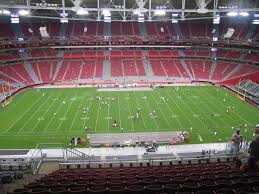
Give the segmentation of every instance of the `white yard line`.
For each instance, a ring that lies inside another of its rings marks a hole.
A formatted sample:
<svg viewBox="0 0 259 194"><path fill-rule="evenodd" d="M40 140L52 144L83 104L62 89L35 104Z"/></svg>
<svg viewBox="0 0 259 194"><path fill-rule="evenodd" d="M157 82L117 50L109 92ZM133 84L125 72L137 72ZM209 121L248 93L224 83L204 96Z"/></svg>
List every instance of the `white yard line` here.
<svg viewBox="0 0 259 194"><path fill-rule="evenodd" d="M138 100L135 94L135 90L134 92L134 96L137 102L139 109L140 107L140 105ZM142 118L145 129L147 129L146 125L145 120L142 115L141 118Z"/></svg>
<svg viewBox="0 0 259 194"><path fill-rule="evenodd" d="M117 105L118 103L119 115L119 119L120 123L119 127L121 128L122 124L121 126L121 118L120 107L119 100L119 96L116 98L118 98Z"/></svg>
<svg viewBox="0 0 259 194"><path fill-rule="evenodd" d="M198 138L202 143L203 140L200 134L197 133L198 137Z"/></svg>
<svg viewBox="0 0 259 194"><path fill-rule="evenodd" d="M203 118L203 116L207 118L208 122L209 120L210 122L211 123L217 124L214 120L210 118L210 113L208 116L208 113L201 111L202 116ZM184 93L183 95L187 97L185 98L188 98L193 105L193 107L198 107L196 108L200 109L200 107L196 105L197 104L193 102L192 97L193 96L188 96ZM214 113L214 111L211 111L211 110L207 108L209 106L206 106L206 109L209 111ZM211 129L211 126L207 126L210 127Z"/></svg>
<svg viewBox="0 0 259 194"><path fill-rule="evenodd" d="M168 129L170 129L171 124L170 123L166 117L165 116L163 112L160 107L160 106L157 105L157 101L153 98L154 94L153 96L153 91L151 95L152 97L150 98L154 99L154 103L158 108L162 114L168 125ZM161 100L160 98L159 100Z"/></svg>
<svg viewBox="0 0 259 194"><path fill-rule="evenodd" d="M171 108L168 104L169 103L165 102L168 108L172 115L174 114L174 113ZM177 117L175 117L178 123L183 130L183 127L181 123ZM159 97L161 97L160 94ZM174 103L174 102L173 101L173 103ZM177 108L178 108L178 107L177 106Z"/></svg>
<svg viewBox="0 0 259 194"><path fill-rule="evenodd" d="M167 92L169 97L176 106L176 107L180 113L181 111L183 115L186 119L187 122L188 120L191 126L192 121L186 116L184 112L183 113L180 107L178 107L178 105L171 96L172 95L168 92ZM170 109L171 109L169 105L168 105ZM181 123L180 120L179 123ZM183 125L181 124L180 124L181 126ZM172 110L171 112L173 112Z"/></svg>
<svg viewBox="0 0 259 194"><path fill-rule="evenodd" d="M5 134L20 120L35 104L42 98L42 97L42 96L38 98L30 107L31 108L28 108L15 122L3 133Z"/></svg>
<svg viewBox="0 0 259 194"><path fill-rule="evenodd" d="M43 130L44 133L45 129L47 129L54 118L58 118L57 117L58 114L55 115L57 116L52 116L52 118L51 119ZM67 95L64 99L64 100L63 99L59 106L57 110L56 111L57 114L62 105L62 103L65 99L66 101ZM54 132L56 130L55 128Z"/></svg>
<svg viewBox="0 0 259 194"><path fill-rule="evenodd" d="M14 107L15 109L15 107L19 102L23 102L22 101L25 97L27 93L28 95L28 92L24 94L23 95L17 102L13 103L14 106L12 107L13 108L9 107L7 109L0 112L0 116L2 117L6 116L6 114L12 110Z"/></svg>
<svg viewBox="0 0 259 194"><path fill-rule="evenodd" d="M108 92L109 96L108 105L107 103L108 109L108 133L110 130L110 92Z"/></svg>
<svg viewBox="0 0 259 194"><path fill-rule="evenodd" d="M69 112L70 108L74 101L71 101L70 104L65 113L64 117L65 119L68 112ZM64 121L64 119L62 120L61 121L56 131L57 132L59 132L61 126ZM60 133L62 133L63 129L62 131L62 128Z"/></svg>
<svg viewBox="0 0 259 194"><path fill-rule="evenodd" d="M157 131L161 131L159 129L159 127L157 123L156 118L153 118L153 119L155 122L157 127ZM146 103L147 104L151 114L152 111L153 112L150 107L149 104L146 99L144 99Z"/></svg>
<svg viewBox="0 0 259 194"><path fill-rule="evenodd" d="M50 105L46 111L44 111L44 114L42 116L44 117L49 110L50 110L53 105L54 103L55 105L55 103L54 99L51 105ZM37 127L40 122L40 120L38 120L37 125L36 123L32 130L34 133L35 128Z"/></svg>
<svg viewBox="0 0 259 194"><path fill-rule="evenodd" d="M131 109L130 111L129 99L126 100L128 105L128 109L130 113L130 116L132 116ZM135 131L133 120L130 118L131 120L133 132ZM129 94L129 93L128 92L128 94Z"/></svg>
<svg viewBox="0 0 259 194"><path fill-rule="evenodd" d="M220 114L222 111L223 110L220 110L218 106L217 106L209 100L208 100L210 97L210 95L206 95L209 97L205 99L208 103L212 104L215 108L219 110ZM223 117L220 117L220 121L221 120L227 125L230 127L232 127L231 124L230 124L223 119ZM208 110L209 108L209 110L215 114L214 111L211 111L211 109L209 107L211 106L206 106ZM230 118L231 120L235 122L237 121L234 121L232 117L231 116ZM229 116L228 113L227 116ZM204 91L206 92L205 89Z"/></svg>
<svg viewBox="0 0 259 194"><path fill-rule="evenodd" d="M92 102L94 99L94 98L89 101L91 101L88 107L87 114L86 112L86 116L87 118L92 104ZM84 131L86 122L87 119L84 120L82 131L83 129ZM87 103L89 100L88 98ZM91 98L91 97L90 96L90 98ZM89 119L90 119L90 118L89 117Z"/></svg>
<svg viewBox="0 0 259 194"><path fill-rule="evenodd" d="M252 125L253 124L248 121L244 119L234 111L231 113L234 113L236 115L242 120L246 122L247 125L248 123ZM224 106L223 104L219 99L219 103L221 103L225 108L225 104ZM213 95L212 94L212 98L213 98L218 101ZM233 118L231 118L227 113L228 118L229 116L234 122ZM205 90L205 92L206 92L206 91ZM235 120L235 122L236 122L236 121Z"/></svg>
<svg viewBox="0 0 259 194"><path fill-rule="evenodd" d="M72 122L71 126L67 132L70 133L71 129L72 129L77 116L82 103L84 100L83 101L84 97L83 96L80 102L78 108L77 106L77 110Z"/></svg>
<svg viewBox="0 0 259 194"><path fill-rule="evenodd" d="M17 132L17 134L20 134L20 132L23 128L24 130L24 127L35 117L35 113L36 115L39 111L40 109L41 111L42 105L44 108L44 105L49 101L47 100L51 97L49 95L47 99L45 99L44 103L42 103L36 111L37 112L32 112L34 113L30 115L29 119L27 119L23 126L20 128L19 129Z"/></svg>
<svg viewBox="0 0 259 194"><path fill-rule="evenodd" d="M184 104L185 104L188 109L194 114L197 114L188 106L189 105L185 103L185 101L180 98L179 98L183 103ZM206 123L198 117L197 117L204 125L206 128L208 127ZM178 96L177 92L175 92L177 96L178 98Z"/></svg>
<svg viewBox="0 0 259 194"><path fill-rule="evenodd" d="M98 120L100 109L100 99L99 101L98 112L97 113L95 127L95 134L96 132L96 131Z"/></svg>

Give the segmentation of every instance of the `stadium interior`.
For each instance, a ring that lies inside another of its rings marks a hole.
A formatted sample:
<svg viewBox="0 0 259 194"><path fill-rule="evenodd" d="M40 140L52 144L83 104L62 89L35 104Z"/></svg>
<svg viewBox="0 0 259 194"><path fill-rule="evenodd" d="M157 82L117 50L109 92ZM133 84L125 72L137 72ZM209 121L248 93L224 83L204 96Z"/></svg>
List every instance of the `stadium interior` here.
<svg viewBox="0 0 259 194"><path fill-rule="evenodd" d="M259 23L259 0L253 0L6 0L0 0L0 194L103 194L114 193L143 194L240 194L259 193Z"/></svg>

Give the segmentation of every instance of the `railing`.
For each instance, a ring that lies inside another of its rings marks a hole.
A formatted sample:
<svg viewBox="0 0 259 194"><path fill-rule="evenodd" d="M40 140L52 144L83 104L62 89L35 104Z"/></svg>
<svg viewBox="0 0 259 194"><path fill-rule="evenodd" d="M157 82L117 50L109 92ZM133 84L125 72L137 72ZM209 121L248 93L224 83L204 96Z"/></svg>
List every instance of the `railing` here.
<svg viewBox="0 0 259 194"><path fill-rule="evenodd" d="M63 152L64 154L64 158L66 162L67 163L88 162L96 162L98 161L96 157L92 156L90 156L78 150L73 148L65 147Z"/></svg>
<svg viewBox="0 0 259 194"><path fill-rule="evenodd" d="M40 167L45 156L44 157L43 149L55 149L53 148L60 149L61 149L65 146L61 143L46 143L44 144L38 144L34 150L30 157L31 166L33 173L33 174L37 174L38 171ZM63 155L64 157L64 152Z"/></svg>

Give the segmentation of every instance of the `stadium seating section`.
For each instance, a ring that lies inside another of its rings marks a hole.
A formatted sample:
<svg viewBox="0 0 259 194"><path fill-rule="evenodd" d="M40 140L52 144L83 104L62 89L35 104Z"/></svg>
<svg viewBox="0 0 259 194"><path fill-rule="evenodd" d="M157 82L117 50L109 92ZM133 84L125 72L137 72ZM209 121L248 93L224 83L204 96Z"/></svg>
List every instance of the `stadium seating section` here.
<svg viewBox="0 0 259 194"><path fill-rule="evenodd" d="M228 193L226 194L238 193L241 191L249 191L253 192L258 191L259 181L257 172L240 172L239 170L235 169L227 162L221 163L193 164L165 166L149 167L108 168L90 169L66 169L55 171L36 181L24 186L24 188L15 190L13 193L65 193L69 194L75 193L79 194L88 193L143 193L168 193L172 194L177 193L183 193L187 194L195 193L199 194L204 193L209 194L214 192L219 193Z"/></svg>

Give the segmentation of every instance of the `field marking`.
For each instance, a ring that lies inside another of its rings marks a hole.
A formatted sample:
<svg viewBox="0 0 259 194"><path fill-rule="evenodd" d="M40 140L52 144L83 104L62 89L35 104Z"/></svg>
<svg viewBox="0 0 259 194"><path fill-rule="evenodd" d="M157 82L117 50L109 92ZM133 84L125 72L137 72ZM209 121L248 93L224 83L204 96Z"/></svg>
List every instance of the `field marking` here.
<svg viewBox="0 0 259 194"><path fill-rule="evenodd" d="M120 123L119 127L122 128L121 122L121 118L120 107L119 99L120 99L118 95L117 99L118 98L117 102L119 111L119 119Z"/></svg>
<svg viewBox="0 0 259 194"><path fill-rule="evenodd" d="M218 106L217 107L214 103L210 103L212 102L206 98L206 99L203 100L206 101L210 104L211 104L219 110L219 112L221 112L223 111L219 109ZM230 123L225 121L226 120L222 117L220 117L220 120L224 122L227 126L232 127ZM215 114L215 112L213 111L211 111L212 110L208 107L210 106L205 106L209 108L206 109L208 109L212 112L213 112L214 116ZM229 116L231 120L235 122L232 117L230 117L227 113L227 116ZM212 96L209 95L205 95L209 98ZM218 99L216 102L218 103ZM206 91L206 90L207 89L203 90Z"/></svg>
<svg viewBox="0 0 259 194"><path fill-rule="evenodd" d="M23 130L26 125L32 120L41 108L42 106L46 104L47 101L48 103L48 99L51 97L49 95L47 99L45 99L44 103L41 104L36 111L36 113L34 110L33 114L30 115L29 119L26 119L26 121L22 127L20 128L19 129L16 133L19 134L21 130Z"/></svg>
<svg viewBox="0 0 259 194"><path fill-rule="evenodd" d="M16 105L24 99L26 94L28 94L28 92L24 94L25 93L20 93L23 94L22 96L17 102L11 103L11 104L15 105L7 109L3 109L0 113L1 118L2 117L7 115L6 114L12 110L14 108L15 108ZM13 97L11 98L17 98L15 97L17 96Z"/></svg>
<svg viewBox="0 0 259 194"><path fill-rule="evenodd" d="M198 138L202 143L203 140L200 134L197 133L198 137Z"/></svg>
<svg viewBox="0 0 259 194"><path fill-rule="evenodd" d="M187 105L189 104L186 104L184 100L183 101L181 97L180 99L183 103L183 105L184 103L186 107L194 114L196 113ZM205 126L206 127L208 128L207 124L202 120L198 117L198 118ZM179 95L177 93L179 92L175 92L177 96ZM174 92L173 90L170 92Z"/></svg>
<svg viewBox="0 0 259 194"><path fill-rule="evenodd" d="M90 100L90 105L89 103L88 109L86 114L86 118L88 117L90 120L90 116L89 118L88 116L92 103L93 100L90 99L87 99L87 102ZM83 127L82 128L81 133L83 133L83 131L85 128L85 126L87 119L85 119L83 123Z"/></svg>
<svg viewBox="0 0 259 194"><path fill-rule="evenodd" d="M183 112L181 108L178 107L178 103L176 102L175 102L170 93L170 91L168 91L166 92L169 97L170 99L171 97L172 102L177 106L175 106L178 110L178 111L182 113L182 114L186 119L186 121L188 121L190 125L191 126L192 126L192 122L189 118L189 116L188 118L184 112ZM179 123L181 123L180 120ZM183 125L181 124L180 124L181 126ZM169 104L168 106L170 107Z"/></svg>
<svg viewBox="0 0 259 194"><path fill-rule="evenodd" d="M232 112L236 115L248 124L248 123L252 125L253 124L248 121L244 119L234 111ZM227 116L231 118L234 122L236 122L233 118L228 115L230 114L226 114ZM219 100L219 103L223 105L223 107L227 106L225 105ZM217 100L213 95L212 94L212 98L216 99ZM205 92L207 93L206 89Z"/></svg>
<svg viewBox="0 0 259 194"><path fill-rule="evenodd" d="M65 101L67 97L66 95L64 99L63 99L55 113L58 113L59 110L63 104L63 101ZM49 121L45 128L43 129L43 133L47 127L48 128L50 124L54 118L54 116L52 116L52 117ZM57 129L53 130L56 131L56 130ZM56 119L56 116L55 117Z"/></svg>
<svg viewBox="0 0 259 194"><path fill-rule="evenodd" d="M207 113L201 110L202 111L198 111L201 112L201 115L195 113L195 114L192 116L196 118L200 118L201 117L200 121L201 120L205 119L203 118L207 118L206 120L211 122L207 124L208 123L204 121L204 122L207 126L207 128L211 128L212 127L212 123L214 123L214 125L218 123L215 123L215 120L211 119L207 114ZM193 106L193 107L197 107L198 109L199 110L201 109L199 108L201 107L197 106L197 104L193 102L192 98L189 98L187 95L187 99L189 99ZM206 108L208 111L213 112L214 115L214 111L210 111L212 110L207 108L209 106L206 106ZM182 94L186 96L186 94L184 93ZM188 106L187 102L186 105ZM204 109L205 109L205 108L201 108Z"/></svg>
<svg viewBox="0 0 259 194"><path fill-rule="evenodd" d="M136 95L136 92L134 90L133 95L134 93L134 98L135 98L139 109L140 107L140 105ZM145 129L147 129L146 125L145 120L142 115L141 118L142 118Z"/></svg>
<svg viewBox="0 0 259 194"><path fill-rule="evenodd" d="M110 92L108 92L109 97L107 107L108 105L108 118L110 118ZM110 130L110 119L106 119L108 120L108 133Z"/></svg>
<svg viewBox="0 0 259 194"><path fill-rule="evenodd" d="M148 106L148 107L150 111L150 113L153 112L150 107L148 101L147 103L147 99L144 99L144 100ZM160 131L159 127L155 118L151 118L155 121L157 127L157 131Z"/></svg>
<svg viewBox="0 0 259 194"><path fill-rule="evenodd" d="M49 110L53 105L54 103L55 105L55 101L52 101L51 105L47 108L49 109L46 109L46 110L42 116L44 119L44 117ZM34 130L38 125L40 122L40 120L38 120L37 124L33 127L32 131L34 132Z"/></svg>
<svg viewBox="0 0 259 194"><path fill-rule="evenodd" d="M161 111L160 105L159 107L156 102L156 101L153 97L153 92L151 95L151 98L155 100L154 103L157 107L158 106L158 109L159 109L167 123L169 128L170 128L170 124L168 120L165 116L163 112L164 111Z"/></svg>
<svg viewBox="0 0 259 194"><path fill-rule="evenodd" d="M34 106L42 97L43 96L41 96L29 107L31 108L28 108L15 122L2 134L6 134L20 119Z"/></svg>
<svg viewBox="0 0 259 194"><path fill-rule="evenodd" d="M128 105L128 109L130 113L130 116L132 116L132 114L130 108L129 100L126 100ZM129 120L131 120L133 132L135 131L134 124L132 119ZM127 93L128 95L130 94L128 93Z"/></svg>
<svg viewBox="0 0 259 194"><path fill-rule="evenodd" d="M65 113L64 118L67 118L66 117L67 113L69 112L71 106L74 101L71 101L68 108L67 109ZM58 128L56 130L58 133L60 130L60 128L64 121L65 120L66 120L66 119L63 120L61 120L61 122L59 124ZM63 129L62 131L62 128L60 133L62 133Z"/></svg>
<svg viewBox="0 0 259 194"><path fill-rule="evenodd" d="M177 117L178 117L180 116L176 116L174 118L173 116L171 117L176 119L181 128L183 128L182 124L181 123ZM165 102L165 103L167 106L172 115L175 115L174 114L174 113L168 104L168 102ZM159 93L159 98L161 98L160 94ZM169 126L170 128L170 123Z"/></svg>
<svg viewBox="0 0 259 194"><path fill-rule="evenodd" d="M73 126L78 114L80 108L83 101L84 101L85 98L84 95L80 101L79 106L78 105L77 110L72 122L70 127L68 131L66 129L65 133L66 131L66 134L70 132Z"/></svg>
<svg viewBox="0 0 259 194"><path fill-rule="evenodd" d="M100 109L100 99L99 101L98 110L96 118L95 129L95 134L96 132L96 131L98 120Z"/></svg>

